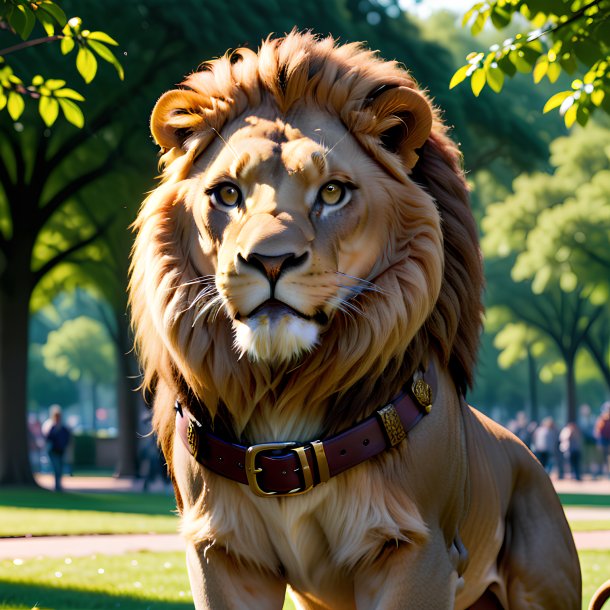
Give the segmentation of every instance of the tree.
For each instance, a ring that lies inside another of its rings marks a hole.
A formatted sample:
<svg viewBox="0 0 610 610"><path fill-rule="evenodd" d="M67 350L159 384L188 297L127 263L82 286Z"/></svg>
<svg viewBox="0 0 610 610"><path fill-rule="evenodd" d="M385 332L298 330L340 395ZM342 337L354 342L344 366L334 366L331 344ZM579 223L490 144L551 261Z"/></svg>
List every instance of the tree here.
<svg viewBox="0 0 610 610"><path fill-rule="evenodd" d="M95 412L98 405L97 392L98 385L114 383L116 376L116 359L113 346L104 326L96 320L83 316L67 321L58 330L52 331L49 335L46 343L41 350L45 367L50 371L61 377L67 377L74 382L82 381L89 385L91 393L92 410L91 419L94 430L96 426L96 417Z"/></svg>
<svg viewBox="0 0 610 610"><path fill-rule="evenodd" d="M580 77L572 81L571 88L557 93L546 102L543 113L558 108L568 128L576 122L584 126L597 107L610 114L610 0L494 0L490 2L478 2L464 15L463 26L471 22L471 31L475 36L482 31L489 19L496 29L505 29L516 14L527 18L535 29L508 38L501 43L494 43L487 52L472 52L467 55L467 63L456 71L450 83L451 89L469 77L473 94L477 97L487 84L495 93L502 90L505 75L512 77L518 72L533 73L534 82L538 84L545 76L552 84L558 80L562 72Z"/></svg>
<svg viewBox="0 0 610 610"><path fill-rule="evenodd" d="M591 200L591 188L597 189L596 179L604 182L604 172L599 172L609 163L608 154L603 147L595 148L593 130L585 130L554 142L551 147L552 162L558 165L553 174L536 173L518 177L513 184L513 193L502 202L488 206L482 225L485 234L482 240L483 251L492 258L489 262L490 278L489 299L492 304L501 305L512 312L516 319L541 332L553 343L565 366L568 419L575 417L576 401L575 367L579 349L593 342L596 362L605 378L603 346L596 341L595 328L601 328L609 314L605 299L596 298L596 289L608 282L607 269L589 264L586 274L577 275L582 260L605 259L608 240L608 227L601 223L609 199L595 199L596 206L603 212L594 217L595 227L590 227L593 234L600 232L600 238L580 240L574 223L573 194ZM554 222L563 220L563 224L556 230L549 218ZM510 271L512 282L507 279Z"/></svg>
<svg viewBox="0 0 610 610"><path fill-rule="evenodd" d="M101 71L90 85L86 106L86 128L79 130L59 120L49 130L27 105L17 125L7 113L0 113L0 254L5 262L0 267L0 483L31 483L26 446L25 403L28 306L35 307L41 282L51 281L50 273L69 261L82 265L85 258L107 266L112 252L124 263L128 259L129 240L124 228L134 216L144 191L150 188L156 150L148 135L147 118L160 92L172 87L180 76L189 72L202 60L223 53L227 48L245 44L254 47L272 31L279 33L310 26L322 34L330 30L343 41L367 40L385 56L401 58L425 84L439 92L456 65L450 53L439 44L420 38L417 29L394 5L352 0L336 0L322 4L311 1L240 0L229 5L219 0L202 3L197 0L183 0L178 11L163 0L129 3L113 0L92 4L66 0L63 6L70 15L77 5L83 21L108 31L123 42L116 52L125 68L125 82L118 82L111 70ZM472 113L477 128L466 128L466 115L459 102L448 102L447 119L460 128L459 138L474 151L480 133L493 133L497 113ZM72 77L64 60L45 44L14 53L15 69L35 72L42 63L49 72L66 70L64 81ZM88 272L99 284L117 316L115 328L126 327L119 300L109 296L124 281L124 269L115 268L122 280L112 283L107 272ZM508 145L501 154L517 163L524 163L520 147ZM130 182L121 193L115 189L127 167L131 169ZM521 118L510 108L504 113L515 129ZM126 239L114 239L121 231Z"/></svg>

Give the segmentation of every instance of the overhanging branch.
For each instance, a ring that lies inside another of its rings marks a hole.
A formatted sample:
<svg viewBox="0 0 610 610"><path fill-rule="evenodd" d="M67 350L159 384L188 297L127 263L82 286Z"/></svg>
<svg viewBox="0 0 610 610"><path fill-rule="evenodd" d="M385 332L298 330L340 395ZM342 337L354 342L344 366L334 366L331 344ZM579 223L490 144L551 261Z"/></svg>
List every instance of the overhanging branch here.
<svg viewBox="0 0 610 610"><path fill-rule="evenodd" d="M50 218L62 205L66 200L75 195L82 189L107 173L113 165L112 155L109 155L101 165L80 176L68 184L54 195L45 206L37 210L36 219L36 224L41 229Z"/></svg>
<svg viewBox="0 0 610 610"><path fill-rule="evenodd" d="M45 263L39 268L33 272L33 287L50 271L59 264L66 261L70 256L91 244L101 237L112 223L109 221L98 228L93 234L59 253Z"/></svg>

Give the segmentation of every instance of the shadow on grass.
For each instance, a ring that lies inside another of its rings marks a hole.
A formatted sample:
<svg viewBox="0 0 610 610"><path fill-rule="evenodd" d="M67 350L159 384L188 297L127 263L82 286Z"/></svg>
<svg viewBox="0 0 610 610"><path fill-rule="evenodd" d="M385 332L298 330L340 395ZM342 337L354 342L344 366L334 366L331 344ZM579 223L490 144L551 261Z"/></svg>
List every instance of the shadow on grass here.
<svg viewBox="0 0 610 610"><path fill-rule="evenodd" d="M128 610L184 610L193 608L193 604L188 598L183 602L154 600L137 598L126 595L115 595L88 590L49 587L30 583L14 583L0 580L0 608L38 608L42 609L53 608L53 610L111 610L115 609Z"/></svg>
<svg viewBox="0 0 610 610"><path fill-rule="evenodd" d="M595 506L606 507L610 506L610 495L600 494L588 494L566 493L558 493L559 497L563 506Z"/></svg>
<svg viewBox="0 0 610 610"><path fill-rule="evenodd" d="M38 488L3 487L0 491L0 506L5 506L25 508L72 510L87 510L107 512L118 512L154 515L170 515L175 509L175 501L173 497L162 494L124 492L118 493L94 493L72 492L57 493Z"/></svg>

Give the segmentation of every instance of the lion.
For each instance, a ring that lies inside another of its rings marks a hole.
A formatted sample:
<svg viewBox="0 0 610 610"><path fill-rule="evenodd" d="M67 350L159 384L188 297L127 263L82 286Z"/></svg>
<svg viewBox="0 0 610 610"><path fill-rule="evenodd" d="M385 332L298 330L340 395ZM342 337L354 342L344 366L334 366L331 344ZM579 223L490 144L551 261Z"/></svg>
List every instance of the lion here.
<svg viewBox="0 0 610 610"><path fill-rule="evenodd" d="M243 47L205 64L158 100L151 117L151 133L161 149L162 182L144 201L136 221L130 284L130 306L145 388L154 394L154 426L174 484L196 609L281 609L287 589L299 609L578 609L581 603L581 578L575 546L560 503L544 470L521 441L465 402L464 393L472 383L482 316L482 264L459 152L428 95L398 62L385 61L359 43L339 44L333 39L296 32L264 41L256 53Z"/></svg>

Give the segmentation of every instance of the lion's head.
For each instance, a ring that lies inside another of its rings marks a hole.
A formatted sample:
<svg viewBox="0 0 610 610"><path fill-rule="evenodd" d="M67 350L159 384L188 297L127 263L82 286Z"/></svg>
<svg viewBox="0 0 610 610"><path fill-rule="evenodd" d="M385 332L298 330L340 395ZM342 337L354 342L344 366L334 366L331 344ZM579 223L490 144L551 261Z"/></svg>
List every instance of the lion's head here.
<svg viewBox="0 0 610 610"><path fill-rule="evenodd" d="M474 224L456 149L448 140L434 108L406 71L394 62L385 62L358 44L336 46L334 41L294 32L284 38L266 40L257 53L243 48L207 64L157 101L150 128L162 150L163 182L145 202L138 218L132 268L131 305L138 344L148 384L160 377L176 387L184 383L214 415L220 404L229 411L239 433L258 402L272 399L277 409L300 402L294 398L307 392L311 403L330 407L325 416L327 430L337 428L350 408L352 395L385 397L396 390L433 349L461 388L471 379L480 321L481 272Z"/></svg>

